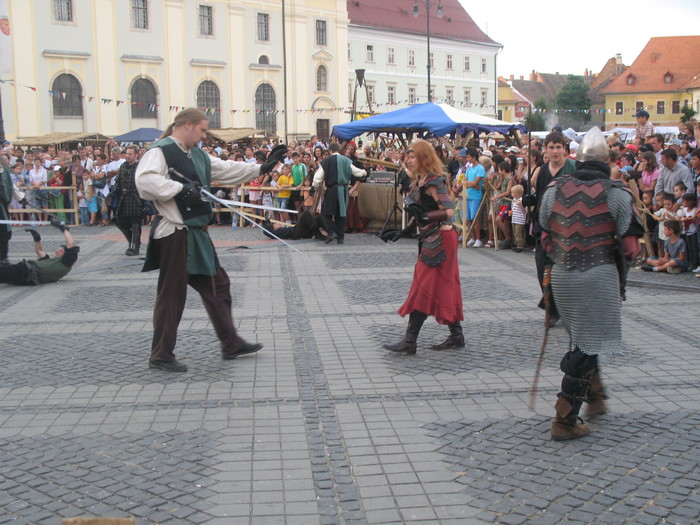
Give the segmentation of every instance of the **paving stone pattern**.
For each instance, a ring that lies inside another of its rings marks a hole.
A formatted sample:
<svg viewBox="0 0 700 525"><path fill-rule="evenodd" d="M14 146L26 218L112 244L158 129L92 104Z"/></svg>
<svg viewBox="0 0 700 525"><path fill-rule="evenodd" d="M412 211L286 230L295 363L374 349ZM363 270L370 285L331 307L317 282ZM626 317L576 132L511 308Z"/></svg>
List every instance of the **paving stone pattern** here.
<svg viewBox="0 0 700 525"><path fill-rule="evenodd" d="M79 516L132 517L140 524L405 524L525 523L690 524L700 521L698 446L700 436L697 343L700 279L635 273L624 308L623 354L600 359L610 412L589 422L593 433L577 442L551 442L548 435L560 379L559 362L570 341L562 326L551 329L533 412L530 389L544 329L532 254L482 249L459 249L467 344L464 349L435 352L429 346L446 338L448 330L429 318L421 332L416 356L395 355L381 347L402 337L407 321L395 313L410 288L416 256L415 240L386 244L371 235L347 235L344 246L297 240L302 256L250 229L212 228L220 261L231 277L234 319L243 338L264 343L263 351L231 361L221 360L219 343L196 292L191 290L178 333L177 357L189 365L187 374L172 374L147 368L157 272L140 273L141 259L124 257L125 244L116 228L74 228L82 252L74 270L60 283L36 287L0 287L0 523L59 523L61 518ZM18 235L11 245L12 260L32 257L32 242ZM60 244L59 232L41 227L47 248Z"/></svg>

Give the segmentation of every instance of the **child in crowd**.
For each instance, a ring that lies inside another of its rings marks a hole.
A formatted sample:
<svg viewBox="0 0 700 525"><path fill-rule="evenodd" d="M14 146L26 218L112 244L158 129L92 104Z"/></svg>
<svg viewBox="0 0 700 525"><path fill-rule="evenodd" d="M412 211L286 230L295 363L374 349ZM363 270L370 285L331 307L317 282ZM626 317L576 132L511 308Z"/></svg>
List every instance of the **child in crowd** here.
<svg viewBox="0 0 700 525"><path fill-rule="evenodd" d="M93 226L97 225L97 214L100 210L99 201L95 194L93 187L93 176L85 176L83 180L84 182L84 192L89 215L89 221L85 226Z"/></svg>
<svg viewBox="0 0 700 525"><path fill-rule="evenodd" d="M660 258L654 257L647 258L646 264L641 267L642 270L658 272L665 271L672 274L677 274L687 270L687 251L685 243L680 237L681 226L679 221L673 220L669 220L664 223L664 233L667 238L664 244L664 256Z"/></svg>
<svg viewBox="0 0 700 525"><path fill-rule="evenodd" d="M642 193L642 202L649 213L644 213L644 218L646 225L646 229L649 234L651 245L647 247L648 252L647 256L658 256L659 252L657 251L658 235L658 223L653 216L653 214L656 210L654 204L654 192L651 190L647 190Z"/></svg>
<svg viewBox="0 0 700 525"><path fill-rule="evenodd" d="M277 182L279 203L279 207L283 209L288 209L291 195L292 194L291 189L294 185L290 165L284 164L280 169L280 173ZM290 222L289 215L287 212L280 212L280 220L284 222Z"/></svg>
<svg viewBox="0 0 700 525"><path fill-rule="evenodd" d="M687 251L688 269L696 273L700 273L698 269L698 243L696 217L698 213L697 208L697 196L691 193L686 193L682 198L682 205L677 212L677 216L683 227L684 233L682 237L686 243Z"/></svg>
<svg viewBox="0 0 700 525"><path fill-rule="evenodd" d="M662 207L653 213L658 221L658 234L657 249L659 254L663 253L664 247L664 242L668 239L665 233L664 224L666 220L673 220L676 218L674 209L674 202L675 200L673 195L665 192L660 193L661 197Z"/></svg>
<svg viewBox="0 0 700 525"><path fill-rule="evenodd" d="M89 218L88 205L87 201L85 197L84 187L84 183L80 182L76 194L78 200L79 214L80 225L85 225L89 223Z"/></svg>
<svg viewBox="0 0 700 525"><path fill-rule="evenodd" d="M498 228L503 234L505 239L499 247L507 249L512 247L512 243L510 221L510 204L507 199L511 194L511 189L514 183L512 175L513 168L510 162L504 161L497 165L497 174L491 179L494 189L494 193L492 200L497 215L496 220L496 224Z"/></svg>
<svg viewBox="0 0 700 525"><path fill-rule="evenodd" d="M312 180L310 176L307 176L302 183L301 188L301 194L303 201L303 209L306 211L313 212L313 208L314 198L311 194Z"/></svg>
<svg viewBox="0 0 700 525"><path fill-rule="evenodd" d="M682 204L682 198L687 192L687 187L683 182L679 182L674 185L673 191L673 195L675 200L673 210L674 214L681 208Z"/></svg>
<svg viewBox="0 0 700 525"><path fill-rule="evenodd" d="M249 195L249 201L251 204L260 205L262 204L262 198L261 191L258 189L261 187L262 183L263 176L259 176L250 181L248 185L250 186ZM251 212L257 215L262 215L261 211L253 209ZM259 221L254 218L251 219L257 222Z"/></svg>
<svg viewBox="0 0 700 525"><path fill-rule="evenodd" d="M518 253L522 252L525 246L526 224L526 211L522 203L522 199L524 191L524 187L518 184L511 187L511 194L512 200L511 207L511 222L513 233L513 237L515 244L514 252Z"/></svg>

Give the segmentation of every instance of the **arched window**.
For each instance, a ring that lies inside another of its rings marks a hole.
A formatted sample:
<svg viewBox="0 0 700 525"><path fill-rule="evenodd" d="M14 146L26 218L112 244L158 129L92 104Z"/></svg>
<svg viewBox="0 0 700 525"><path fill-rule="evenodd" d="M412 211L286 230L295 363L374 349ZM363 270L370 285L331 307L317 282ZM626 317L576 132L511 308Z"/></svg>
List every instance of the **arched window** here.
<svg viewBox="0 0 700 525"><path fill-rule="evenodd" d="M52 86L53 96L53 113L54 117L83 117L83 110L82 89L80 84L76 77L70 74L60 74L54 81Z"/></svg>
<svg viewBox="0 0 700 525"><path fill-rule="evenodd" d="M221 127L220 102L220 92L218 86L213 82L205 79L199 86L197 92L197 107L205 111L209 117L209 128L217 129Z"/></svg>
<svg viewBox="0 0 700 525"><path fill-rule="evenodd" d="M328 75L327 68L323 65L319 65L316 72L316 91L328 91Z"/></svg>
<svg viewBox="0 0 700 525"><path fill-rule="evenodd" d="M261 55L259 58L258 64L263 65L268 65L270 64L268 56L265 55Z"/></svg>
<svg viewBox="0 0 700 525"><path fill-rule="evenodd" d="M137 79L133 84L131 90L131 110L132 118L149 118L153 119L157 118L157 97L155 85L149 79Z"/></svg>
<svg viewBox="0 0 700 525"><path fill-rule="evenodd" d="M256 122L256 128L265 130L271 133L276 133L276 116L275 111L276 107L275 94L273 88L269 84L263 83L256 89L255 96Z"/></svg>

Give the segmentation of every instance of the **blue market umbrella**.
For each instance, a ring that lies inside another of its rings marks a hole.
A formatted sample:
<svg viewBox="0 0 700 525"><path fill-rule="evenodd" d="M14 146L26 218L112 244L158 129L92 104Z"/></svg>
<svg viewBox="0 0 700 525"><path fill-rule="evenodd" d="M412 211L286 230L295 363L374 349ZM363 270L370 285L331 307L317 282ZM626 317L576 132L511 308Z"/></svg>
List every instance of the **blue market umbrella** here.
<svg viewBox="0 0 700 525"><path fill-rule="evenodd" d="M121 143L139 143L154 142L164 133L160 130L155 128L138 128L120 136L114 137L114 140Z"/></svg>

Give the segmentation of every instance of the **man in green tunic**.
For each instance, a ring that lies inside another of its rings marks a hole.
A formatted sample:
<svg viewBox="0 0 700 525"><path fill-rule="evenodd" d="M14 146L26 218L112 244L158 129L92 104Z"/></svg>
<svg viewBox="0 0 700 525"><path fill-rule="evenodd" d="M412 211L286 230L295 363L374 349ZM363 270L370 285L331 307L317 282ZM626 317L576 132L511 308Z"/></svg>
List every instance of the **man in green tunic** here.
<svg viewBox="0 0 700 525"><path fill-rule="evenodd" d="M61 230L67 243L56 250L54 258L50 257L44 250L39 233L33 229L27 229L34 239L34 246L38 259L34 260L24 260L18 263L0 267L0 283L10 284L20 286L29 286L56 282L70 272L77 259L80 247L76 246L67 226L55 219L51 224Z"/></svg>
<svg viewBox="0 0 700 525"><path fill-rule="evenodd" d="M239 356L254 353L262 348L261 344L247 342L237 334L231 315L230 281L226 272L219 264L214 247L206 229L213 218L213 211L210 203L202 201L200 188L209 189L212 181L228 186L239 186L273 169L286 153L286 146L279 146L272 151L264 164L226 161L210 156L196 145L205 138L208 126L207 114L196 108L188 108L178 113L161 138L141 158L135 174L135 182L141 198L152 201L158 213L151 227L150 237L143 271L160 269L153 319L154 332L149 367L172 372L186 372L187 366L176 359L174 354L177 338L177 330L185 305L188 285L193 287L201 296L221 345L223 359L234 359ZM177 170L179 181L170 178L170 169Z"/></svg>

